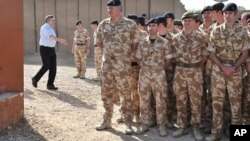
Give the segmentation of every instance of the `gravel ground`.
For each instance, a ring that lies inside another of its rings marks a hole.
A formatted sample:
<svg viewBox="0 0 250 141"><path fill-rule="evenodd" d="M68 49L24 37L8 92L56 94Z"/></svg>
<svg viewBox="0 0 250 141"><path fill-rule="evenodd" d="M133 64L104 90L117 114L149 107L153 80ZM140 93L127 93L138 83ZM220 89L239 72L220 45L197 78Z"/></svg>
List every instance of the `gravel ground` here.
<svg viewBox="0 0 250 141"><path fill-rule="evenodd" d="M119 118L118 106L115 106L114 114L112 124L113 128L106 131L96 131L94 127L102 121L102 115L104 111L100 97L100 83L93 80L96 76L96 72L94 68L93 58L88 58L87 71L85 80L77 79L73 79L72 77L76 72L73 62L73 57L70 55L62 54L58 54L57 58L58 60L58 67L55 85L59 87L58 91L48 91L46 88L47 74L39 81L38 88L33 88L31 84L31 77L37 72L41 65L40 54L25 55L24 74L24 92L25 112L24 119L14 126L10 126L5 130L0 133L0 141L101 141L169 141L193 141L194 139L191 130L189 134L177 139L172 138L170 134L175 130L168 130L169 135L166 137L159 137L157 128L151 128L149 132L139 136L135 135L129 136L124 134L123 132L125 128L123 124L117 124L115 119ZM223 137L223 141L230 140L227 138ZM136 126L132 127L136 130Z"/></svg>

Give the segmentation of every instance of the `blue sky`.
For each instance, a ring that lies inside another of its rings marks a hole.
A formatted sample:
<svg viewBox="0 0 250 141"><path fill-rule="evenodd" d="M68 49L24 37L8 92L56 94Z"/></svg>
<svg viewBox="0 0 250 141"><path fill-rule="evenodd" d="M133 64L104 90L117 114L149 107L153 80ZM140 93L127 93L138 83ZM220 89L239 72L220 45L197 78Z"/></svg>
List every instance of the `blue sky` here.
<svg viewBox="0 0 250 141"><path fill-rule="evenodd" d="M211 5L218 2L214 1L215 0L179 0L185 5L185 9L188 10L200 10L204 7L208 5ZM247 9L248 10L250 10L250 0L229 0L223 3L226 3L224 4L232 2L238 4L236 5L241 6Z"/></svg>

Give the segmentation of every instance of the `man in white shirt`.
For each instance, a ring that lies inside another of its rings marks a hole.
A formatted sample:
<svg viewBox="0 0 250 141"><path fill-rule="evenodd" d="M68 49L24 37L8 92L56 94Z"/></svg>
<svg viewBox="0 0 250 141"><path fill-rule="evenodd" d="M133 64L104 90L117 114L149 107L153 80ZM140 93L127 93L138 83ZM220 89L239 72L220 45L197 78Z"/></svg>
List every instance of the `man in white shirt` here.
<svg viewBox="0 0 250 141"><path fill-rule="evenodd" d="M47 15L45 18L45 24L41 26L40 33L40 39L39 43L40 47L40 52L43 64L41 68L37 73L32 79L32 85L36 88L37 88L37 84L38 82L45 73L49 70L49 76L47 84L47 89L50 90L57 90L58 88L54 86L54 82L56 74L57 67L56 58L55 46L57 41L61 43L66 46L67 45L67 41L61 38L57 37L53 28L55 25L55 19L53 15Z"/></svg>

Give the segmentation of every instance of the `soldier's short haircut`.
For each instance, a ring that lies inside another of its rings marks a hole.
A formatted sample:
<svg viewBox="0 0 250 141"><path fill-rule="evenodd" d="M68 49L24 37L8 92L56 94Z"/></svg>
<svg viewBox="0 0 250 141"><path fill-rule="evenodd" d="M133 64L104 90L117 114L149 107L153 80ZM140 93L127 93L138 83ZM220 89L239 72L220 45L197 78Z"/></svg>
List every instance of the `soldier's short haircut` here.
<svg viewBox="0 0 250 141"><path fill-rule="evenodd" d="M250 19L250 12L244 12L241 17L241 18L245 17L246 20Z"/></svg>
<svg viewBox="0 0 250 141"><path fill-rule="evenodd" d="M52 15L47 15L46 14L45 19L46 24L49 20L54 18L54 16Z"/></svg>
<svg viewBox="0 0 250 141"><path fill-rule="evenodd" d="M98 21L94 20L96 21L92 21L91 24L98 25L99 24Z"/></svg>

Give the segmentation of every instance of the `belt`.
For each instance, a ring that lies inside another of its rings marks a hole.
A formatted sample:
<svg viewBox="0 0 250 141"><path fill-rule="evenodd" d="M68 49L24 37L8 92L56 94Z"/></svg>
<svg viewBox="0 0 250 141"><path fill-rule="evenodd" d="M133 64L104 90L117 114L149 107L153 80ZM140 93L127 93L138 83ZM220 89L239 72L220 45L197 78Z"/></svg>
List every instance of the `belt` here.
<svg viewBox="0 0 250 141"><path fill-rule="evenodd" d="M201 62L195 63L188 63L176 62L176 65L180 67L187 68L200 67L201 67Z"/></svg>
<svg viewBox="0 0 250 141"><path fill-rule="evenodd" d="M226 60L220 59L221 63L222 63L226 66L231 67L235 67L235 61L233 60Z"/></svg>
<svg viewBox="0 0 250 141"><path fill-rule="evenodd" d="M76 44L76 45L82 46L86 44L77 43Z"/></svg>
<svg viewBox="0 0 250 141"><path fill-rule="evenodd" d="M141 69L146 70L148 71L153 70L157 71L164 70L164 66L142 66Z"/></svg>
<svg viewBox="0 0 250 141"><path fill-rule="evenodd" d="M98 47L98 45L94 45L94 47Z"/></svg>
<svg viewBox="0 0 250 141"><path fill-rule="evenodd" d="M137 62L131 62L131 66L139 66Z"/></svg>

